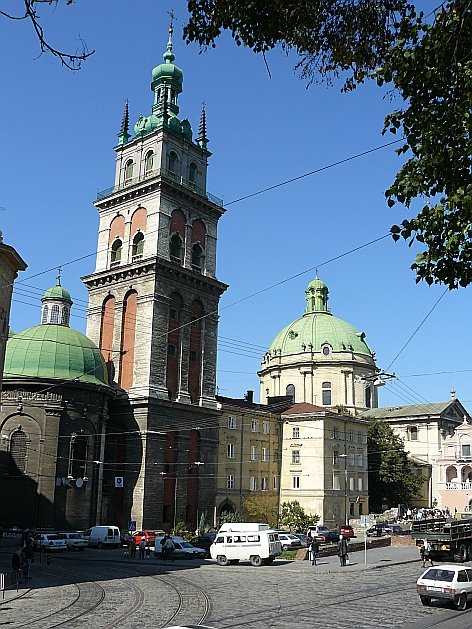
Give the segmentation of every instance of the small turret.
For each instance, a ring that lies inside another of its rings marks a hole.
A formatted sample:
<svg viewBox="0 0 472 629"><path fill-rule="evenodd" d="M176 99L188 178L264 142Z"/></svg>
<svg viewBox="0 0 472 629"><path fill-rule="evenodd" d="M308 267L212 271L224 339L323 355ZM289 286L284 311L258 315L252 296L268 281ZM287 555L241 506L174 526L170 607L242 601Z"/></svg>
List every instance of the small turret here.
<svg viewBox="0 0 472 629"><path fill-rule="evenodd" d="M128 102L126 100L123 115L122 122L120 131L118 135L118 145L122 145L127 143L131 137L129 133L129 117Z"/></svg>
<svg viewBox="0 0 472 629"><path fill-rule="evenodd" d="M199 134L196 140L197 144L206 151L208 142L206 124L206 118L205 103L202 103L202 110L200 119L199 130Z"/></svg>

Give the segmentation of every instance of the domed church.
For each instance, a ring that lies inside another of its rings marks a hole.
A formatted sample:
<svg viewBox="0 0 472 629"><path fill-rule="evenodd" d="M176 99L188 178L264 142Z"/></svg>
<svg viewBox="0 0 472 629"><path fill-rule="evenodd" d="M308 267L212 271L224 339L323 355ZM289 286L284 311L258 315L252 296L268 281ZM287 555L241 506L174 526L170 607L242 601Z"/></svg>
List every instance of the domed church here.
<svg viewBox="0 0 472 629"><path fill-rule="evenodd" d="M69 292L61 286L59 278L57 285L46 291L42 299L41 323L16 334L10 334L6 349L0 423L1 429L0 452L2 523L8 526L47 528L86 528L95 517L101 501L102 472L99 465L104 449L104 434L103 427L112 390L109 385L106 366L101 353L94 343L81 333L69 327L72 302Z"/></svg>
<svg viewBox="0 0 472 629"><path fill-rule="evenodd" d="M349 323L332 315L328 305L328 286L317 277L306 288L306 305L304 314L284 328L274 339L262 360L261 369L258 373L261 387L260 394L261 402L280 396L291 396L294 403L306 403L322 407L338 407L353 414L378 406L375 382L378 370L375 363L375 355L365 342L365 333L359 331Z"/></svg>

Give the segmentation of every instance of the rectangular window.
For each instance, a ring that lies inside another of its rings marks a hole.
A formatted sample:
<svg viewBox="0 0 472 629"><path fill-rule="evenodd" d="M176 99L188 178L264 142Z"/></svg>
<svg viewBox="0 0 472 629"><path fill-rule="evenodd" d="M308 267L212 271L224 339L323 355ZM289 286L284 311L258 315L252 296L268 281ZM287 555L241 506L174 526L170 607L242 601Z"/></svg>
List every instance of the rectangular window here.
<svg viewBox="0 0 472 629"><path fill-rule="evenodd" d="M346 439L350 442L353 442L354 440L354 432L351 430L349 430L347 435L348 439Z"/></svg>
<svg viewBox="0 0 472 629"><path fill-rule="evenodd" d="M333 440L335 440L339 439L339 429L337 427L333 427Z"/></svg>
<svg viewBox="0 0 472 629"><path fill-rule="evenodd" d="M331 404L331 390L322 390L322 405L326 406L330 406Z"/></svg>
<svg viewBox="0 0 472 629"><path fill-rule="evenodd" d="M252 420L251 423L251 431L254 432L259 432L259 421L257 420Z"/></svg>
<svg viewBox="0 0 472 629"><path fill-rule="evenodd" d="M357 455L357 466L359 467L363 467L363 454L362 450L358 450Z"/></svg>
<svg viewBox="0 0 472 629"><path fill-rule="evenodd" d="M355 487L355 478L351 476L350 478L349 476L349 489L350 491L354 491Z"/></svg>
<svg viewBox="0 0 472 629"><path fill-rule="evenodd" d="M258 450L257 446L251 446L250 451L250 457L251 461L257 461L258 459Z"/></svg>
<svg viewBox="0 0 472 629"><path fill-rule="evenodd" d="M257 479L255 476L251 476L250 479L250 490L253 491L257 491Z"/></svg>
<svg viewBox="0 0 472 629"><path fill-rule="evenodd" d="M262 461L265 462L269 462L270 458L269 453L269 448L267 447L263 447L262 450Z"/></svg>
<svg viewBox="0 0 472 629"><path fill-rule="evenodd" d="M292 461L291 459L292 464L299 464L300 462L300 451L298 450L292 450Z"/></svg>
<svg viewBox="0 0 472 629"><path fill-rule="evenodd" d="M415 426L411 426L410 429L410 440L414 441L418 440L418 428Z"/></svg>
<svg viewBox="0 0 472 629"><path fill-rule="evenodd" d="M261 480L261 489L262 491L266 491L268 490L268 486L269 482L267 477L263 477Z"/></svg>
<svg viewBox="0 0 472 629"><path fill-rule="evenodd" d="M273 479L273 488L274 490L278 490L279 488L279 478L278 476L274 476Z"/></svg>
<svg viewBox="0 0 472 629"><path fill-rule="evenodd" d="M355 453L353 450L349 450L348 455L348 465L352 467L355 466Z"/></svg>
<svg viewBox="0 0 472 629"><path fill-rule="evenodd" d="M268 421L264 421L263 424L263 433L266 434L270 434L270 422Z"/></svg>
<svg viewBox="0 0 472 629"><path fill-rule="evenodd" d="M228 475L227 476L227 489L234 489L234 475L230 474Z"/></svg>
<svg viewBox="0 0 472 629"><path fill-rule="evenodd" d="M293 476L292 479L292 489L296 490L300 489L300 477L298 476Z"/></svg>
<svg viewBox="0 0 472 629"><path fill-rule="evenodd" d="M292 438L297 439L301 438L300 437L300 431L299 427L293 427L292 430Z"/></svg>
<svg viewBox="0 0 472 629"><path fill-rule="evenodd" d="M470 457L471 455L471 448L470 444L462 444L461 448L462 450L462 456L465 457Z"/></svg>
<svg viewBox="0 0 472 629"><path fill-rule="evenodd" d="M232 443L228 443L227 446L227 458L232 459L236 458L235 457L235 445Z"/></svg>
<svg viewBox="0 0 472 629"><path fill-rule="evenodd" d="M357 435L357 441L360 445L361 444L364 442L363 439L363 434L360 432L358 432Z"/></svg>
<svg viewBox="0 0 472 629"><path fill-rule="evenodd" d="M333 472L333 490L339 490L340 488L340 476L339 472Z"/></svg>
<svg viewBox="0 0 472 629"><path fill-rule="evenodd" d="M363 489L363 479L360 475L358 478L358 485L357 489L360 491L364 490Z"/></svg>
<svg viewBox="0 0 472 629"><path fill-rule="evenodd" d="M274 462L278 462L279 460L279 451L280 450L276 449L274 451Z"/></svg>
<svg viewBox="0 0 472 629"><path fill-rule="evenodd" d="M228 416L227 423L228 430L229 429L235 429L236 427L236 422L235 417L231 416Z"/></svg>
<svg viewBox="0 0 472 629"><path fill-rule="evenodd" d="M339 463L339 453L337 450L333 450L333 465L338 465Z"/></svg>

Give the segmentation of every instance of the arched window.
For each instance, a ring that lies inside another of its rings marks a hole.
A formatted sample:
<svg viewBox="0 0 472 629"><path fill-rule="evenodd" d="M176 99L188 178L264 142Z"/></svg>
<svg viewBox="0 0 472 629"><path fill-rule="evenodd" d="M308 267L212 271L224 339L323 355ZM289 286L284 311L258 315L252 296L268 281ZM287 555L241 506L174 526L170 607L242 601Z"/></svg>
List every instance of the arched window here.
<svg viewBox="0 0 472 629"><path fill-rule="evenodd" d="M125 183L129 183L132 180L133 176L133 171L134 165L133 160L129 160L126 162L125 169L125 176L124 174Z"/></svg>
<svg viewBox="0 0 472 629"><path fill-rule="evenodd" d="M46 303L43 307L42 318L41 323L44 324L48 322L48 306Z"/></svg>
<svg viewBox="0 0 472 629"><path fill-rule="evenodd" d="M61 316L61 324L64 325L68 325L69 321L69 309L67 306L63 306Z"/></svg>
<svg viewBox="0 0 472 629"><path fill-rule="evenodd" d="M21 428L11 434L8 470L8 474L14 476L24 473L26 469L27 453L27 435Z"/></svg>
<svg viewBox="0 0 472 629"><path fill-rule="evenodd" d="M122 250L122 242L119 238L113 242L111 250L111 263L114 264L119 264L121 260Z"/></svg>
<svg viewBox="0 0 472 629"><path fill-rule="evenodd" d="M178 234L174 234L171 238L169 247L170 251L170 256L171 260L176 261L180 263L182 262L182 240Z"/></svg>
<svg viewBox="0 0 472 629"><path fill-rule="evenodd" d="M194 184L196 183L197 173L197 166L196 164L192 162L189 167L189 181Z"/></svg>
<svg viewBox="0 0 472 629"><path fill-rule="evenodd" d="M69 458L68 477L74 479L87 477L87 437L82 434L71 434Z"/></svg>
<svg viewBox="0 0 472 629"><path fill-rule="evenodd" d="M295 387L293 384L289 384L286 388L286 395L287 397L291 397L293 403L294 401L295 403Z"/></svg>
<svg viewBox="0 0 472 629"><path fill-rule="evenodd" d="M369 386L367 386L365 390L365 404L366 408L371 408L372 400L371 391L371 387Z"/></svg>
<svg viewBox="0 0 472 629"><path fill-rule="evenodd" d="M331 382L326 381L322 383L322 404L326 406L327 406L331 405L332 401L331 390Z"/></svg>
<svg viewBox="0 0 472 629"><path fill-rule="evenodd" d="M149 151L146 155L145 160L145 175L149 175L152 172L153 168L154 159L154 155L153 151Z"/></svg>
<svg viewBox="0 0 472 629"><path fill-rule="evenodd" d="M142 258L144 246L144 236L142 232L138 232L135 236L133 240L132 251L132 261L140 260Z"/></svg>
<svg viewBox="0 0 472 629"><path fill-rule="evenodd" d="M177 170L178 160L177 154L173 151L171 151L168 156L168 168L169 172L173 174L177 174Z"/></svg>
<svg viewBox="0 0 472 629"><path fill-rule="evenodd" d="M179 367L181 339L181 316L184 303L180 294L176 293L172 293L170 297L168 327L167 350L166 384L170 400L176 396L179 389Z"/></svg>
<svg viewBox="0 0 472 629"><path fill-rule="evenodd" d="M192 248L192 266L196 269L201 270L202 267L203 253L201 246L198 244L194 244Z"/></svg>
<svg viewBox="0 0 472 629"><path fill-rule="evenodd" d="M50 323L55 323L55 324L59 323L59 305L57 304L53 304L51 308L51 312Z"/></svg>

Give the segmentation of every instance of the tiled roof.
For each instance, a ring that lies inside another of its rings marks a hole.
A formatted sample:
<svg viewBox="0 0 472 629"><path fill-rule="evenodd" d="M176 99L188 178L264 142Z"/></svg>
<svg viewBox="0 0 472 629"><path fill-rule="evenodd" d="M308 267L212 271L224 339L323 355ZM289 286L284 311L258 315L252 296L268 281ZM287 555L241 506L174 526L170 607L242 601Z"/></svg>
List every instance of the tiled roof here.
<svg viewBox="0 0 472 629"><path fill-rule="evenodd" d="M384 419L395 418L401 418L415 416L435 416L443 414L450 406L455 404L459 401L451 399L445 402L438 402L403 406L387 407L372 409L367 410L361 414L364 417L368 417Z"/></svg>

